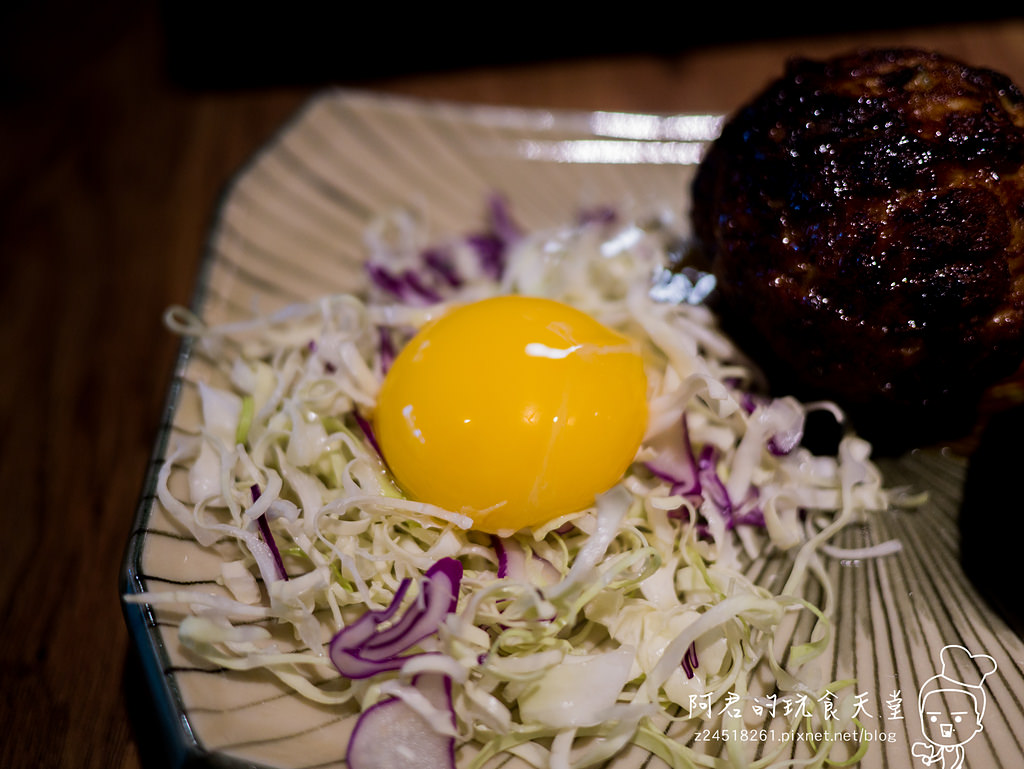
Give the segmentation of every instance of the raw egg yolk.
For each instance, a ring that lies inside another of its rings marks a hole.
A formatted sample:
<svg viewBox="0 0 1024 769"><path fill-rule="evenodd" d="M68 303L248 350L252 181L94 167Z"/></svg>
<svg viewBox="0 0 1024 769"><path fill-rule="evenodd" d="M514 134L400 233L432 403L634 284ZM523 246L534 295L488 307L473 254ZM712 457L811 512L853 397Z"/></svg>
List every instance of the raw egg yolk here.
<svg viewBox="0 0 1024 769"><path fill-rule="evenodd" d="M380 389L374 425L384 459L398 482L413 498L470 516L477 530L495 533L539 526L559 516L584 509L620 479L634 458L647 425L646 377L640 355L627 337L610 329L580 310L550 299L512 295L486 299L455 308L423 327L397 356Z"/></svg>

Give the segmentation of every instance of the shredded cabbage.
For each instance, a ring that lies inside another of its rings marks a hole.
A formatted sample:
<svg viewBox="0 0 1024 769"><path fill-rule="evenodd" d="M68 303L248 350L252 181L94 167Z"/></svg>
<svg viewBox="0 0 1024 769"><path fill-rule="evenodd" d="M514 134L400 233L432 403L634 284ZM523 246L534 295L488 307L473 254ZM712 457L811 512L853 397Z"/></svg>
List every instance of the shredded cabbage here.
<svg viewBox="0 0 1024 769"><path fill-rule="evenodd" d="M765 703L793 694L816 704L825 690L838 694L850 682L828 682L809 665L828 643L834 599L823 565L836 532L889 504L866 442L848 433L835 456L815 456L800 445L804 417L810 409L836 407L760 396L758 376L720 330L704 300L714 280L707 275L668 268L683 231L667 216L623 222L612 216L589 216L552 231L521 233L504 216L501 228L423 250L413 220L403 215L386 217L369 230L371 288L365 296L328 296L250 321L209 328L185 309L173 309L166 318L221 370L222 381L199 384L203 427L174 446L159 477L158 501L202 545L224 552L223 591L153 591L131 600L185 604L191 614L178 628L182 644L219 666L270 671L297 695L356 715L410 686L416 676L438 673L450 680L460 766L477 769L499 754L511 754L535 767L586 767L628 750L650 751L672 766L768 766L794 749L792 743L728 740L711 743L695 739L698 727L750 728L750 708L729 707L740 700L760 708L756 724L786 731L857 730L853 720L825 720L819 710L768 720ZM450 304L504 292L544 295L570 303L641 342L650 385L650 427L635 462L621 482L589 508L501 541L471 530L466 516L406 497L387 473L369 427L377 389L392 356L414 330ZM385 612L408 588L411 601L436 562L457 558L464 570L457 605L399 668L360 678L342 677L328 656L329 640L370 612ZM806 766L836 760L829 741L810 745ZM781 577L765 586L752 577L767 560L779 564ZM186 493L171 486L174 472L188 473Z"/></svg>

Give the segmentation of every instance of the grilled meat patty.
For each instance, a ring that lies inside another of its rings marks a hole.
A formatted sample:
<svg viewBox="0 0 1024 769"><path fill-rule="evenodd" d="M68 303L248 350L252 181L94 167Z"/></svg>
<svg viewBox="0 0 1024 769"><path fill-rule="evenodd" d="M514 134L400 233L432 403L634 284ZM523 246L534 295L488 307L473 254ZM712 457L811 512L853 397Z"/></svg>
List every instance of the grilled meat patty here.
<svg viewBox="0 0 1024 769"><path fill-rule="evenodd" d="M693 232L718 279L719 307L725 324L776 387L806 397L828 397L843 406L860 430L878 442L921 443L940 436L969 415L981 389L1013 371L1024 357L1024 95L1007 77L929 52L903 49L863 51L826 61L793 60L776 80L727 121L718 140L710 146L693 181Z"/></svg>

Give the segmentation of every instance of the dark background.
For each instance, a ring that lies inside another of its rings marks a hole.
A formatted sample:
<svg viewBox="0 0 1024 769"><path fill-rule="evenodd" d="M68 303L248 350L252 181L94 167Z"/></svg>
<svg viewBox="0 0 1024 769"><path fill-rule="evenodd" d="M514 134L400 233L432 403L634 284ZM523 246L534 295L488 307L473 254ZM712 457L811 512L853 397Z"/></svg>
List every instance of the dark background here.
<svg viewBox="0 0 1024 769"><path fill-rule="evenodd" d="M1023 16L1020 3L928 3L911 9L892 2L865 2L828 9L823 3L761 3L746 7L730 3L619 4L481 3L452 8L430 3L416 3L404 8L394 3L301 2L268 4L233 2L99 0L92 2L10 0L0 12L0 84L5 98L34 98L55 94L78 70L137 27L141 18L156 15L162 66L170 81L183 87L221 89L320 84L328 82L360 83L393 76L483 66L502 66L598 55L649 54L670 56L697 47L789 37L827 36L867 31L997 20Z"/></svg>
<svg viewBox="0 0 1024 769"><path fill-rule="evenodd" d="M423 71L439 71L476 66L507 66L521 63L601 55L652 54L670 56L695 47L783 37L802 37L1008 17L1011 3L928 3L927 12L901 7L897 3L861 2L827 14L825 3L638 3L578 4L525 2L468 4L453 10L444 4L416 3L403 8L393 3L295 3L282 8L232 3L214 5L193 1L163 3L162 10L168 44L168 64L173 78L182 83L199 87L259 86L269 84L364 80Z"/></svg>

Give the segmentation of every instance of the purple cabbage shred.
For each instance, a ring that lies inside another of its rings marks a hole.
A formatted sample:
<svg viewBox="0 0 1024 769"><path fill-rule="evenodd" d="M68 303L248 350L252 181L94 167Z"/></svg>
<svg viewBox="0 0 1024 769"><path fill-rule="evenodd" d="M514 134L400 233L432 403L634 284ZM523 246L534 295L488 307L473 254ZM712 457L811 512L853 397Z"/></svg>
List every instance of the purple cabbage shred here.
<svg viewBox="0 0 1024 769"><path fill-rule="evenodd" d="M411 655L404 654L412 647L437 631L445 616L455 611L463 572L462 564L454 558L443 558L434 564L425 574L420 586L420 593L402 616L386 627L380 627L397 614L411 581L408 577L401 582L389 606L382 610L368 611L355 621L338 631L330 642L329 653L332 662L341 674L352 679L368 678L382 672L400 669Z"/></svg>
<svg viewBox="0 0 1024 769"><path fill-rule="evenodd" d="M383 456L380 449L372 424L358 411L353 411L354 418L361 431L376 453L381 457Z"/></svg>
<svg viewBox="0 0 1024 769"><path fill-rule="evenodd" d="M699 666L699 662L696 649L696 642L694 641L688 648L686 654L681 662L684 672L689 680L695 676L695 671Z"/></svg>
<svg viewBox="0 0 1024 769"><path fill-rule="evenodd" d="M268 519L266 513L262 513L256 520L261 536L271 553L274 563L277 576L283 580L288 580L289 578L284 566L276 541L270 528ZM251 485L251 495L254 503L261 497L261 490L257 484Z"/></svg>
<svg viewBox="0 0 1024 769"><path fill-rule="evenodd" d="M466 277L459 274L448 252L443 247L431 246L419 253L419 267L397 272L378 262L368 262L367 269L371 282L380 290L400 301L412 305L433 304L444 300L446 293L463 285ZM464 241L475 251L481 272L491 280L500 280L504 274L509 246L522 236L522 232L511 216L504 198L496 195L490 199L488 209L488 227L483 231L466 235Z"/></svg>
<svg viewBox="0 0 1024 769"><path fill-rule="evenodd" d="M648 463L647 467L656 476L670 483L672 495L684 496L695 509L700 509L705 501L726 519L726 529L749 525L763 527L765 523L762 511L755 506L756 490L752 491L751 497L738 506L733 501L716 469L717 451L711 444L704 446L698 457L695 453L685 413L680 422L680 430L675 444L664 452L661 458ZM699 517L694 523L699 537L710 538L710 527ZM690 521L689 507L684 505L669 515L677 519Z"/></svg>

